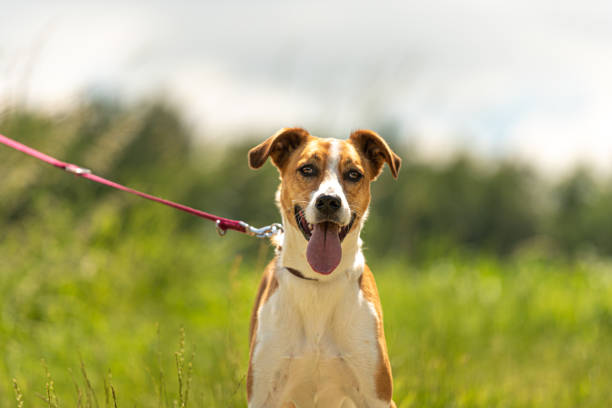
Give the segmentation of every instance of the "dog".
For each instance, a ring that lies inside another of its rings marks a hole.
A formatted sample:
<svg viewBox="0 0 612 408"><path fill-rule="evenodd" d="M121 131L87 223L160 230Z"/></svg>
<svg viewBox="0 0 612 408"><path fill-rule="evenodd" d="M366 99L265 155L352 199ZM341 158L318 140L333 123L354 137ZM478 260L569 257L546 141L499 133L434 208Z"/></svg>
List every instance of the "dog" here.
<svg viewBox="0 0 612 408"><path fill-rule="evenodd" d="M250 354L246 385L249 408L271 407L304 408L395 407L392 397L392 375L384 333L381 306L374 278L364 259L360 233L367 215L370 201L370 183L378 178L386 161L394 178L398 176L401 160L378 134L369 130L357 130L346 140L317 138L301 128L284 128L248 152L248 164L253 169L260 168L269 157L279 171L281 181L275 198L281 214L285 232L278 238L275 258L266 267L257 294L250 325Z"/></svg>

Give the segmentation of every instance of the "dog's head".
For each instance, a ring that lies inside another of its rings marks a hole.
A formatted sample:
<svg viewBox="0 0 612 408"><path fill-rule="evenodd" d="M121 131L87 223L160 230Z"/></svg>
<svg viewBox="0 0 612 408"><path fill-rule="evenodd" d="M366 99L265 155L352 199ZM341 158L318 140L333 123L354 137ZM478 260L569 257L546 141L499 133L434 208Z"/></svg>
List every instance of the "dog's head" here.
<svg viewBox="0 0 612 408"><path fill-rule="evenodd" d="M356 242L370 202L370 183L378 177L385 162L390 166L393 177L397 177L402 162L378 134L369 130L354 131L347 140L324 139L313 136L302 128L285 128L250 150L248 156L250 168L260 168L269 157L280 172L279 205L286 224L300 231L306 244L306 257L313 271L326 275L331 273L341 261L343 241L349 236L353 236Z"/></svg>

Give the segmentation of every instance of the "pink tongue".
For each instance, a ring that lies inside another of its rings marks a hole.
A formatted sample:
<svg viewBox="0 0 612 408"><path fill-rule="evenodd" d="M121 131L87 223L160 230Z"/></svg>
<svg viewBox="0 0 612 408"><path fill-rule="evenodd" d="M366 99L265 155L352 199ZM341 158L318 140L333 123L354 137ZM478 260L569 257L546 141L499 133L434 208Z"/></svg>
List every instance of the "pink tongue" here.
<svg viewBox="0 0 612 408"><path fill-rule="evenodd" d="M329 222L324 222L315 225L307 247L306 255L308 262L314 271L325 275L329 274L339 265L342 255L342 251L338 231L339 228L337 224Z"/></svg>

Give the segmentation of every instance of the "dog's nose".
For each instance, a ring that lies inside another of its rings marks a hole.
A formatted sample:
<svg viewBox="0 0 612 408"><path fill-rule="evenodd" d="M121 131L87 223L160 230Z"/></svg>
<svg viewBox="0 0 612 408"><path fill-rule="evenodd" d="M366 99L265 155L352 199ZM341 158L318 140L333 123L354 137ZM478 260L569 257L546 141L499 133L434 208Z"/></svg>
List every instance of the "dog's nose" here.
<svg viewBox="0 0 612 408"><path fill-rule="evenodd" d="M318 197L316 201L315 206L317 210L324 214L328 215L332 214L341 208L341 201L339 197L330 195L323 195Z"/></svg>

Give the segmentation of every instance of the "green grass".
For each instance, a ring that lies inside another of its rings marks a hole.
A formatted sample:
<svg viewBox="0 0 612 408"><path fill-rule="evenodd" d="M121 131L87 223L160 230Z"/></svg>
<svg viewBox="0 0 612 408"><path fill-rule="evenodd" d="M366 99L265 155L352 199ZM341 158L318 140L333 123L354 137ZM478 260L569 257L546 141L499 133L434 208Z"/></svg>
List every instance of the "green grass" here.
<svg viewBox="0 0 612 408"><path fill-rule="evenodd" d="M100 406L106 406L107 392L115 391L117 407L171 407L184 398L189 376L188 406L223 407L245 407L245 376L248 360L248 319L259 276L272 250L254 239L232 233L220 240L209 223L190 233L183 233L175 218L167 217L168 210L151 204L125 221L112 205L101 205L78 221L67 211L41 201L38 214L0 233L0 407L19 406L12 378L16 380L25 407L56 405L46 402L50 381L59 407L76 407L80 395L82 407L91 393L81 372L81 360ZM384 307L386 333L395 381L394 400L402 407L608 407L612 397L612 265L596 259L573 263L522 256L502 261L484 256L443 257L418 267L370 257ZM242 259L240 248L257 247L259 255ZM182 362L180 397L176 361ZM185 347L181 347L181 329L185 331Z"/></svg>

